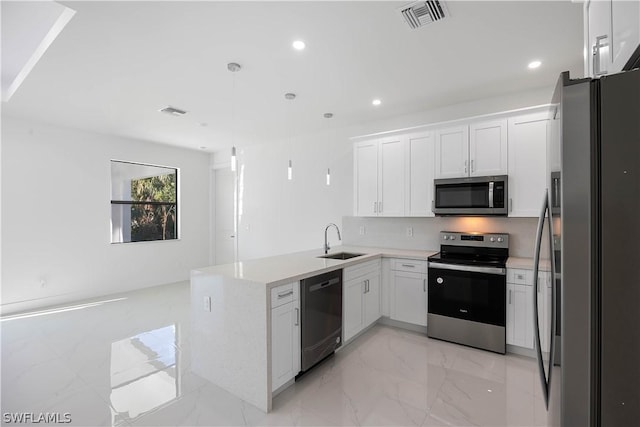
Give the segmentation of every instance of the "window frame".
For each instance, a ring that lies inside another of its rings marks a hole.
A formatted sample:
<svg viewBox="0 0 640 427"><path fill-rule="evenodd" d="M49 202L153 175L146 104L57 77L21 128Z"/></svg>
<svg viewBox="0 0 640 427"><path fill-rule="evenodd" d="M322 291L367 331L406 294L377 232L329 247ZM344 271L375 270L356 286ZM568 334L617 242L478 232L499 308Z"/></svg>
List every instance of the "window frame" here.
<svg viewBox="0 0 640 427"><path fill-rule="evenodd" d="M138 243L170 242L181 240L180 213L180 168L175 166L170 166L139 162L130 160L110 159L109 163L110 167L110 206L111 210L110 217L111 230L110 243L117 245L121 244ZM167 239L116 241L113 240L113 205L130 205L128 206L143 205L160 206L175 205L175 230L176 234L175 238ZM153 167L165 169L170 169L175 171L175 202L150 201L118 200L113 198L113 191L114 179L112 167L114 163L121 163L145 167Z"/></svg>

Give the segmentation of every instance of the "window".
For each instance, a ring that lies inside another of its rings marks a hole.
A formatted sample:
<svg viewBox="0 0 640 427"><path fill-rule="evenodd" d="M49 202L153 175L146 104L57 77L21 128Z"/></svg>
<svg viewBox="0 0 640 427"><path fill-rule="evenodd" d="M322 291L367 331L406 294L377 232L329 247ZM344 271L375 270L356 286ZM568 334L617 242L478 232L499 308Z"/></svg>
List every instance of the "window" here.
<svg viewBox="0 0 640 427"><path fill-rule="evenodd" d="M178 238L178 211L177 198L178 170L174 168L119 161L111 161L111 243L119 243L162 240L172 240Z"/></svg>

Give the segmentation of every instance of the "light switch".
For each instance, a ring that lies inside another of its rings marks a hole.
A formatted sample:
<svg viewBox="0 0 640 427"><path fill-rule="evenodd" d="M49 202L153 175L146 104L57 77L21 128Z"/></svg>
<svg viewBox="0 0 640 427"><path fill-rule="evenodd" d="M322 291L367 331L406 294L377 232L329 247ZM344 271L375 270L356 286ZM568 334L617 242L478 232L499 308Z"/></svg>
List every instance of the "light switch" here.
<svg viewBox="0 0 640 427"><path fill-rule="evenodd" d="M211 312L211 297L209 296L205 296L204 299L204 310L207 312Z"/></svg>

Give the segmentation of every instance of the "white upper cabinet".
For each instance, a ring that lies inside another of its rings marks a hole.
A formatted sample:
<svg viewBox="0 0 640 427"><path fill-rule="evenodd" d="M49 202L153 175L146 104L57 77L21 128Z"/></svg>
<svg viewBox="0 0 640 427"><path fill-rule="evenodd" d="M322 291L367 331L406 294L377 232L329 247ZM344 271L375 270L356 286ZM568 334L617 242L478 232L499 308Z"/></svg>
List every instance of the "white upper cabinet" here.
<svg viewBox="0 0 640 427"><path fill-rule="evenodd" d="M640 43L640 1L634 0L593 0L585 2L585 76L596 77L621 71L624 66Z"/></svg>
<svg viewBox="0 0 640 427"><path fill-rule="evenodd" d="M611 53L612 72L616 72L621 71L635 50L640 44L640 1L636 0L615 0L611 2Z"/></svg>
<svg viewBox="0 0 640 427"><path fill-rule="evenodd" d="M436 165L435 178L453 178L473 176L502 175L507 173L507 125L506 120L494 120L483 122L478 122L468 125L436 130Z"/></svg>
<svg viewBox="0 0 640 427"><path fill-rule="evenodd" d="M527 115L522 112L509 116L505 113L485 116L482 121L478 119L459 120L460 125L440 128L432 127L419 131L400 133L396 135L365 140L354 143L354 212L356 216L426 217L433 216L432 208L434 197L434 179L441 179L504 175L509 175L508 191L510 200L509 216L537 217L546 183L547 142L550 130L548 108L533 108Z"/></svg>
<svg viewBox="0 0 640 427"><path fill-rule="evenodd" d="M355 144L354 161L354 183L355 205L354 209L357 216L404 216L404 193L405 165L404 142L400 137L388 138L364 141Z"/></svg>
<svg viewBox="0 0 640 427"><path fill-rule="evenodd" d="M358 216L372 216L377 215L378 205L378 141L364 141L354 145L354 174L355 214Z"/></svg>
<svg viewBox="0 0 640 427"><path fill-rule="evenodd" d="M502 175L507 174L507 120L497 120L479 123L474 123L469 126L469 176Z"/></svg>
<svg viewBox="0 0 640 427"><path fill-rule="evenodd" d="M509 216L516 217L538 217L546 185L546 158L547 142L549 131L549 125L548 112L520 116L508 119L508 148L509 156L508 164Z"/></svg>
<svg viewBox="0 0 640 427"><path fill-rule="evenodd" d="M393 137L380 140L379 159L378 186L378 216L404 216L404 175L405 163L404 142L402 138L397 137Z"/></svg>
<svg viewBox="0 0 640 427"><path fill-rule="evenodd" d="M405 148L406 158L405 162L407 166L406 174L405 195L405 214L408 216L434 216L432 211L434 168L435 168L434 155L434 132L424 132L424 133L408 135Z"/></svg>
<svg viewBox="0 0 640 427"><path fill-rule="evenodd" d="M449 178L464 177L468 176L469 135L467 125L437 130L435 136L435 178Z"/></svg>

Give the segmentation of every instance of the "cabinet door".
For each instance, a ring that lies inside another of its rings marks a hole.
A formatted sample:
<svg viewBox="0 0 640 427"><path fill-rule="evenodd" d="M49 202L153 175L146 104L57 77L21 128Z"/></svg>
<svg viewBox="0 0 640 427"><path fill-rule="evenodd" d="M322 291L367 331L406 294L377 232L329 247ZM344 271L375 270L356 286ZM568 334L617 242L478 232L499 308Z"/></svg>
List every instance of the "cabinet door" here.
<svg viewBox="0 0 640 427"><path fill-rule="evenodd" d="M469 168L470 176L502 175L507 174L507 120L492 121L472 124L469 127Z"/></svg>
<svg viewBox="0 0 640 427"><path fill-rule="evenodd" d="M538 293L537 297L539 310L539 319L538 317L540 331L541 347L543 352L549 353L550 349L551 317L552 312L551 299L550 274L546 272L542 272L538 274L539 280Z"/></svg>
<svg viewBox="0 0 640 427"><path fill-rule="evenodd" d="M299 308L298 301L294 301L272 309L272 390L275 390L294 377L298 373L300 364L299 315ZM298 353L298 360L294 362L294 354Z"/></svg>
<svg viewBox="0 0 640 427"><path fill-rule="evenodd" d="M622 70L624 66L640 43L640 1L636 0L630 1L613 0L611 6L611 72L618 72Z"/></svg>
<svg viewBox="0 0 640 427"><path fill-rule="evenodd" d="M507 283L507 344L521 346L519 347L533 348L533 324L532 287L527 285L520 285Z"/></svg>
<svg viewBox="0 0 640 427"><path fill-rule="evenodd" d="M394 138L384 139L380 141L379 153L380 157L378 175L378 199L379 203L378 208L378 215L389 216L404 216L404 164L405 160L404 147L404 141L400 138Z"/></svg>
<svg viewBox="0 0 640 427"><path fill-rule="evenodd" d="M377 141L367 141L365 142L357 143L354 148L354 160L355 176L354 180L355 202L355 216L372 216L377 215L378 207L378 145Z"/></svg>
<svg viewBox="0 0 640 427"><path fill-rule="evenodd" d="M435 158L436 163L435 174L435 178L449 178L464 177L468 176L468 159L469 149L468 126L460 126L436 131L435 150L436 153Z"/></svg>
<svg viewBox="0 0 640 427"><path fill-rule="evenodd" d="M365 283L363 278L358 278L343 283L343 340L347 341L354 336L364 328L364 317L363 296Z"/></svg>
<svg viewBox="0 0 640 427"><path fill-rule="evenodd" d="M405 211L408 216L434 216L432 209L432 205L434 185L433 184L435 163L434 160L435 148L433 131L428 133L417 135L410 135L407 139L406 154L407 156L406 161L407 167Z"/></svg>
<svg viewBox="0 0 640 427"><path fill-rule="evenodd" d="M594 77L611 72L611 57L610 53L611 39L611 0L604 1L598 0L585 2L587 21L587 32L586 36L588 40L585 47L588 71L588 76Z"/></svg>
<svg viewBox="0 0 640 427"><path fill-rule="evenodd" d="M508 186L510 209L509 216L518 217L537 217L546 186L546 154L549 122L547 113L537 113L509 119L508 132L508 152L509 156L508 167L509 182Z"/></svg>
<svg viewBox="0 0 640 427"><path fill-rule="evenodd" d="M381 315L380 286L380 274L373 274L366 277L366 287L364 295L364 322L363 327L367 327L379 319Z"/></svg>
<svg viewBox="0 0 640 427"><path fill-rule="evenodd" d="M421 273L414 273L399 271L391 271L391 277L390 314L392 319L418 325L427 326L427 292L426 275Z"/></svg>

